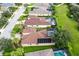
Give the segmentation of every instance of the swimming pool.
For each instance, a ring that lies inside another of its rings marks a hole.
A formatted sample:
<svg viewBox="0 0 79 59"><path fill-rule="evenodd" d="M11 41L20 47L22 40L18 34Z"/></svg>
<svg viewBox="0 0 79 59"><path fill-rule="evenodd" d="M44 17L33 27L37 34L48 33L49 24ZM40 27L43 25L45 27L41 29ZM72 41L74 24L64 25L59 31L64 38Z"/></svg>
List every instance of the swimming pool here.
<svg viewBox="0 0 79 59"><path fill-rule="evenodd" d="M57 51L54 51L54 56L65 56L65 52L64 52L61 50Z"/></svg>

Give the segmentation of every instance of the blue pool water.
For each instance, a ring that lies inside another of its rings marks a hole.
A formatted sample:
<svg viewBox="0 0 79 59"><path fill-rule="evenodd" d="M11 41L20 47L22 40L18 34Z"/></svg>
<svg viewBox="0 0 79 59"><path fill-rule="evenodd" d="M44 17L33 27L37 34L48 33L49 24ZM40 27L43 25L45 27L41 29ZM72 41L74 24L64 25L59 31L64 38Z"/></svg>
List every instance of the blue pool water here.
<svg viewBox="0 0 79 59"><path fill-rule="evenodd" d="M55 54L53 55L58 56L65 56L64 52L62 51L57 51L53 53Z"/></svg>

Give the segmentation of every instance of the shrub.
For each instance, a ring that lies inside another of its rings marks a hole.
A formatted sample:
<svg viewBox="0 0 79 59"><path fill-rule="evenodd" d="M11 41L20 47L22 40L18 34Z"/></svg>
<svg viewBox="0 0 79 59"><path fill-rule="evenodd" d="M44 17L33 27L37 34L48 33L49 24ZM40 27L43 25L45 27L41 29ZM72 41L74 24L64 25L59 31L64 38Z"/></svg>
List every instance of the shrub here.
<svg viewBox="0 0 79 59"><path fill-rule="evenodd" d="M23 48L17 48L16 51L12 51L11 54L11 56L23 56L24 55L24 51Z"/></svg>
<svg viewBox="0 0 79 59"><path fill-rule="evenodd" d="M10 12L14 13L13 12L18 8L16 7L9 7Z"/></svg>
<svg viewBox="0 0 79 59"><path fill-rule="evenodd" d="M22 5L22 3L15 3L16 6L18 6Z"/></svg>
<svg viewBox="0 0 79 59"><path fill-rule="evenodd" d="M22 25L20 24L16 24L14 28L13 27L13 32L11 33L15 33L14 34L22 32Z"/></svg>
<svg viewBox="0 0 79 59"><path fill-rule="evenodd" d="M2 17L4 17L8 19L10 16L11 18L11 13L8 11L6 11L2 13Z"/></svg>
<svg viewBox="0 0 79 59"><path fill-rule="evenodd" d="M19 21L26 20L26 17L27 19L28 15L22 15L21 17L20 15Z"/></svg>

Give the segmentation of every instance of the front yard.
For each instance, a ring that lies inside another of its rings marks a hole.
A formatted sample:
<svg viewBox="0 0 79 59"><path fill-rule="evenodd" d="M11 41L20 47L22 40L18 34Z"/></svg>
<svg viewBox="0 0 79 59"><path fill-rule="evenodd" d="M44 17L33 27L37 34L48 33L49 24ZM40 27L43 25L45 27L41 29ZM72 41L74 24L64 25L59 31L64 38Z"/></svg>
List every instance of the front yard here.
<svg viewBox="0 0 79 59"><path fill-rule="evenodd" d="M68 19L67 12L68 14L68 9L67 5L64 4L60 6L55 6L55 12L56 10L55 17L56 17L57 25L58 28L63 27L61 28L65 29L70 32L71 36L71 40L68 45L69 47L69 51L71 54L72 55L77 55L75 56L79 55L79 31L77 29L77 22L69 18Z"/></svg>

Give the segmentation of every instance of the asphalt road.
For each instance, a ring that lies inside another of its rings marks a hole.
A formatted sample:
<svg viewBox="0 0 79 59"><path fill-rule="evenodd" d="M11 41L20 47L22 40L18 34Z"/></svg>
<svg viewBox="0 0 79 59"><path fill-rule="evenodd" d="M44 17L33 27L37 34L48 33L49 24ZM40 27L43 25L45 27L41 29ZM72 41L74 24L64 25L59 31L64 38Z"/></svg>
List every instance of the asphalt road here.
<svg viewBox="0 0 79 59"><path fill-rule="evenodd" d="M8 20L10 20L8 24L3 31L0 36L0 38L10 38L11 36L12 29L13 29L19 18L23 13L24 12L26 8L25 9L24 5L23 5L19 7L19 9L14 12L13 17Z"/></svg>

